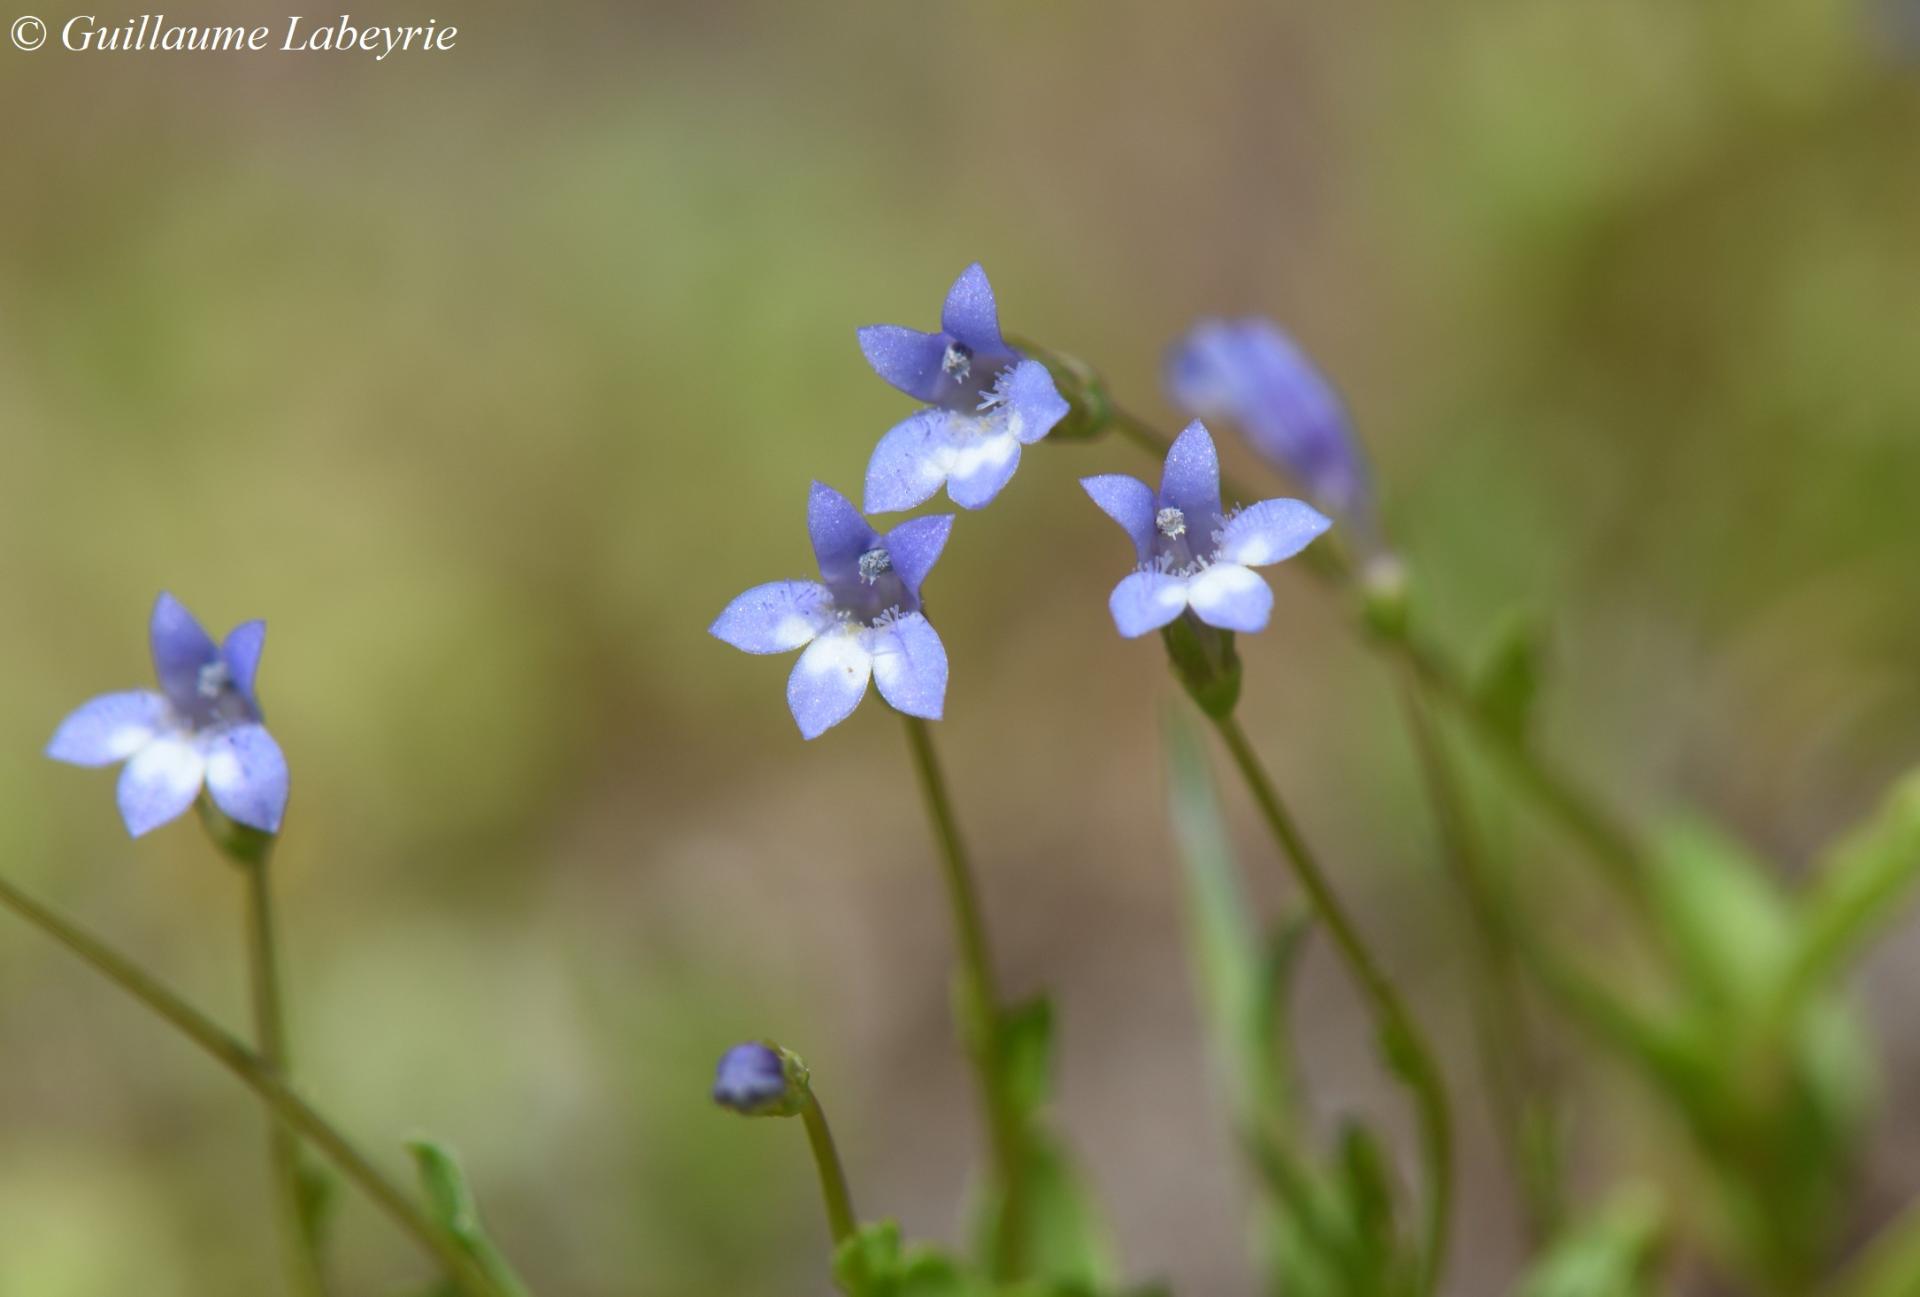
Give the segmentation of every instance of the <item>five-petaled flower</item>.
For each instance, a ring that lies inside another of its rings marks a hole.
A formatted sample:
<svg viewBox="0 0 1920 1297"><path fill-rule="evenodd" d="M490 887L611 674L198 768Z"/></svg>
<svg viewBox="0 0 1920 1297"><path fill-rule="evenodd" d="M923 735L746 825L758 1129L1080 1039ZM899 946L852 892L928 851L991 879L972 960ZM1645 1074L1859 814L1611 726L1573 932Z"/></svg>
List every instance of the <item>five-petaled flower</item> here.
<svg viewBox="0 0 1920 1297"><path fill-rule="evenodd" d="M1228 631L1259 631L1266 626L1274 599L1268 585L1252 568L1275 563L1296 555L1330 526L1329 519L1301 500L1270 499L1226 515L1222 510L1217 453L1207 429L1196 420L1180 435L1167 454L1159 492L1125 474L1082 478L1082 485L1097 505L1125 529L1135 545L1140 567L1116 586L1109 603L1118 632L1130 639L1166 625L1189 610L1203 623Z"/></svg>
<svg viewBox="0 0 1920 1297"><path fill-rule="evenodd" d="M868 513L900 512L924 502L945 485L951 501L967 509L982 508L998 494L1016 470L1022 446L1041 440L1069 411L1044 364L1021 356L1001 338L992 288L983 269L976 262L959 275L945 299L939 332L925 333L901 326L879 325L859 329L859 343L869 363L885 381L928 406L894 427L878 443L867 468L864 506Z"/></svg>
<svg viewBox="0 0 1920 1297"><path fill-rule="evenodd" d="M1260 316L1233 320L1203 319L1168 349L1165 381L1173 401L1196 419L1228 418L1238 423L1252 446L1265 458L1294 477L1318 504L1364 526L1370 525L1370 485L1365 460L1339 394L1305 354L1275 323Z"/></svg>
<svg viewBox="0 0 1920 1297"><path fill-rule="evenodd" d="M118 787L118 806L129 833L137 837L185 813L204 786L219 809L236 822L267 833L278 833L288 796L288 770L281 751L264 726L253 687L266 633L264 621L249 621L234 628L219 646L171 594L160 594L151 616L150 641L160 692L141 690L102 695L67 716L45 751L50 758L95 767L125 761Z"/></svg>
<svg viewBox="0 0 1920 1297"><path fill-rule="evenodd" d="M790 676L787 693L790 710L805 739L813 739L852 714L873 678L886 701L904 714L935 720L941 716L949 668L942 641L921 611L920 587L947 541L954 516L936 515L908 520L882 536L874 531L841 493L815 481L808 503L808 525L822 581L784 581L754 587L733 600L710 627L712 635L748 653L770 654L805 647Z"/></svg>

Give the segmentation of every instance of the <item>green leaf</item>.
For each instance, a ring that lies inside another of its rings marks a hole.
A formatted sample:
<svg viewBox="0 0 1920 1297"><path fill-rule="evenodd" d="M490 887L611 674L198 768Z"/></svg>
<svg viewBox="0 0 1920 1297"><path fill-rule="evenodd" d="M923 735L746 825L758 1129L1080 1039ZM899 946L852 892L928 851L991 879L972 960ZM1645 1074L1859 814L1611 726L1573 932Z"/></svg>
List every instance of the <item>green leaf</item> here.
<svg viewBox="0 0 1920 1297"><path fill-rule="evenodd" d="M479 1215L477 1202L463 1171L450 1151L430 1140L415 1140L408 1143L430 1214L509 1297L528 1297L527 1289L486 1234Z"/></svg>
<svg viewBox="0 0 1920 1297"><path fill-rule="evenodd" d="M310 1156L303 1150L295 1164L296 1203L299 1226L313 1254L319 1256L326 1252L334 1218L340 1202L340 1182L329 1168Z"/></svg>
<svg viewBox="0 0 1920 1297"><path fill-rule="evenodd" d="M1545 635L1539 623L1530 616L1517 614L1509 616L1496 632L1475 675L1472 689L1481 712L1505 737L1517 743L1525 741L1540 690L1545 652Z"/></svg>
<svg viewBox="0 0 1920 1297"><path fill-rule="evenodd" d="M1363 1247L1370 1251L1385 1252L1393 1250L1395 1234L1394 1194L1390 1160L1371 1130L1359 1122L1348 1122L1342 1128L1340 1140L1340 1168L1350 1212Z"/></svg>
<svg viewBox="0 0 1920 1297"><path fill-rule="evenodd" d="M1794 950L1794 918L1784 893L1771 871L1731 838L1701 821L1684 821L1660 835L1649 876L1653 903L1661 916L1693 1002L1711 1015L1710 1031L1723 1039L1728 1035L1727 1014L1739 1015L1739 1026L1749 1026L1786 979Z"/></svg>
<svg viewBox="0 0 1920 1297"><path fill-rule="evenodd" d="M1830 850L1803 902L1800 938L1787 994L1804 995L1854 957L1904 900L1920 872L1920 772L1898 781L1877 814Z"/></svg>
<svg viewBox="0 0 1920 1297"><path fill-rule="evenodd" d="M1649 1189L1638 1187L1618 1191L1599 1212L1564 1229L1518 1284L1513 1297L1651 1297L1656 1291L1655 1271L1662 1245L1662 1214L1658 1197Z"/></svg>
<svg viewBox="0 0 1920 1297"><path fill-rule="evenodd" d="M1029 1119L1041 1109L1051 1097L1053 1028L1054 1020L1051 1003L1045 996L1037 996L1005 1011L1000 1024L1000 1064L1008 1097L1023 1118Z"/></svg>
<svg viewBox="0 0 1920 1297"><path fill-rule="evenodd" d="M865 1225L836 1248L831 1268L836 1283L850 1297L986 1297L990 1287L955 1258L939 1249L926 1246L903 1247L897 1223L890 1220Z"/></svg>
<svg viewBox="0 0 1920 1297"><path fill-rule="evenodd" d="M1055 1140L1041 1130L1028 1127L1024 1152L1022 1209L1024 1223L1025 1269L1039 1280L1102 1288L1113 1278L1112 1247L1102 1218L1076 1167ZM978 1225L981 1257L998 1255L997 1238L1006 1204L994 1195L981 1203Z"/></svg>

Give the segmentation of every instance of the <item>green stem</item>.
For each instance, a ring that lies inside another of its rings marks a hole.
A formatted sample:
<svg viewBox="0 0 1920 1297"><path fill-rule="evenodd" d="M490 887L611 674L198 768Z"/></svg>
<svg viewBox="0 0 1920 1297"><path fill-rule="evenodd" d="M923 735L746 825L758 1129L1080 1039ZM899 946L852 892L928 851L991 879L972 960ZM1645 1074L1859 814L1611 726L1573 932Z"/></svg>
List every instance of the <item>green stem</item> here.
<svg viewBox="0 0 1920 1297"><path fill-rule="evenodd" d="M125 957L0 878L0 903L42 930L200 1047L259 1096L279 1120L308 1140L440 1263L470 1297L506 1297L466 1252L311 1106L253 1051Z"/></svg>
<svg viewBox="0 0 1920 1297"><path fill-rule="evenodd" d="M1403 691L1404 710L1439 829L1443 857L1463 897L1478 940L1471 946L1479 1045L1492 1121L1501 1138L1526 1209L1528 1230L1536 1243L1553 1236L1562 1216L1559 1154L1549 1078L1526 1013L1508 908L1496 890L1471 822L1464 791L1444 739L1419 693L1409 685Z"/></svg>
<svg viewBox="0 0 1920 1297"><path fill-rule="evenodd" d="M1023 1123L1007 1092L1002 1056L1002 1009L973 876L962 844L947 787L936 756L928 723L919 718L903 716L916 772L939 853L955 924L959 958L960 994L963 1004L961 1031L975 1069L987 1123L996 1184L1000 1192L1000 1227L996 1233L995 1278L1018 1279L1026 1265Z"/></svg>
<svg viewBox="0 0 1920 1297"><path fill-rule="evenodd" d="M1229 714L1212 719L1266 823L1374 1013L1382 1046L1392 1067L1414 1093L1428 1190L1420 1292L1433 1293L1443 1270L1451 1215L1453 1136L1444 1081L1429 1043L1371 954L1308 847L1239 724Z"/></svg>
<svg viewBox="0 0 1920 1297"><path fill-rule="evenodd" d="M816 1097L809 1090L801 1111L816 1167L832 1236L836 1245L843 1244L856 1233L857 1222L845 1173L824 1112Z"/></svg>
<svg viewBox="0 0 1920 1297"><path fill-rule="evenodd" d="M1409 671L1427 696L1441 701L1464 718L1515 781L1572 837L1584 846L1631 905L1644 911L1647 901L1640 883L1645 856L1634 834L1592 796L1487 713L1451 663L1404 631L1386 636L1365 625L1362 636ZM1117 406L1109 412L1108 425L1129 442L1155 457L1164 457L1172 442L1147 421ZM1311 571L1349 593L1354 593L1358 578L1351 562L1323 540L1303 553ZM1222 487L1225 498L1247 500L1256 494L1223 476Z"/></svg>
<svg viewBox="0 0 1920 1297"><path fill-rule="evenodd" d="M270 882L270 846L250 859L236 861L247 879L248 951L256 1049L262 1065L290 1085L292 1076L286 1039L279 959ZM269 1114L269 1162L276 1183L290 1290L305 1297L321 1297L325 1292L324 1272L316 1241L305 1224L300 1178L300 1144L293 1130Z"/></svg>

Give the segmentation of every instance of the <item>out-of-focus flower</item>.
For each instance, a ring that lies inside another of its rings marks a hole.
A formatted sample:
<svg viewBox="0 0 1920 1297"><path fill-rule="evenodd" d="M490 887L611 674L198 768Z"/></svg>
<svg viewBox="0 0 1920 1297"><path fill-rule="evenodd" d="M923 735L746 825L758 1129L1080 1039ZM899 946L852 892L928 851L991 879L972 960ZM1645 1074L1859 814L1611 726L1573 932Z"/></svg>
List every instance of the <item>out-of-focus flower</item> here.
<svg viewBox="0 0 1920 1297"><path fill-rule="evenodd" d="M1118 632L1130 639L1167 625L1189 609L1200 621L1223 630L1254 632L1266 627L1274 598L1268 585L1252 568L1277 563L1298 553L1331 526L1329 519L1301 500L1268 499L1227 515L1222 509L1216 448L1204 425L1195 420L1169 448L1159 492L1126 474L1085 477L1081 483L1095 503L1126 530L1135 546L1140 568L1117 584L1109 603Z"/></svg>
<svg viewBox="0 0 1920 1297"><path fill-rule="evenodd" d="M1260 316L1233 320L1203 319L1168 349L1165 380L1172 400L1195 419L1235 421L1258 453L1297 480L1308 495L1322 507L1366 525L1372 511L1368 470L1341 397L1314 364L1276 324Z"/></svg>
<svg viewBox="0 0 1920 1297"><path fill-rule="evenodd" d="M709 628L714 636L746 652L768 654L805 647L789 679L787 694L790 710L805 739L813 739L853 713L872 678L887 702L904 714L933 720L941 717L949 667L941 640L922 612L920 587L945 545L954 516L937 515L908 520L884 535L875 532L841 494L816 481L809 498L808 525L822 581L778 581L750 589L732 601Z"/></svg>
<svg viewBox="0 0 1920 1297"><path fill-rule="evenodd" d="M953 503L973 510L984 506L998 494L1016 470L1022 446L1041 440L1069 411L1044 364L1016 353L1001 337L993 292L983 269L976 262L959 275L945 300L939 332L925 333L901 326L879 325L859 329L859 343L868 361L883 380L928 406L893 428L878 442L866 473L864 509L873 514L909 509L932 497L944 484Z"/></svg>
<svg viewBox="0 0 1920 1297"><path fill-rule="evenodd" d="M92 768L125 761L118 787L118 806L129 833L138 837L186 812L204 786L219 809L235 822L271 834L279 831L289 792L288 770L280 748L264 726L253 686L264 643L265 622L252 621L236 626L218 646L173 595L161 593L151 614L150 641L160 691L131 691L98 696L67 716L45 751L48 757Z"/></svg>
<svg viewBox="0 0 1920 1297"><path fill-rule="evenodd" d="M801 1087L795 1085L780 1051L763 1042L749 1042L732 1047L719 1059L712 1091L713 1100L722 1107L749 1116L788 1115L797 1110Z"/></svg>

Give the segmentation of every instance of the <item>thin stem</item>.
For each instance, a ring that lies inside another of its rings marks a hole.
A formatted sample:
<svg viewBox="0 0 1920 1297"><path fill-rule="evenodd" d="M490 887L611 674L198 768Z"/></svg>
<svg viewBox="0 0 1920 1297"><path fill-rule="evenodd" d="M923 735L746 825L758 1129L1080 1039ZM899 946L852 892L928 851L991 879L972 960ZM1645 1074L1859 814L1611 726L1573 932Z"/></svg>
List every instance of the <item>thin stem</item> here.
<svg viewBox="0 0 1920 1297"><path fill-rule="evenodd" d="M42 930L200 1047L257 1094L282 1122L306 1138L441 1264L470 1297L507 1297L468 1254L274 1071L241 1042L128 959L0 878L0 903Z"/></svg>
<svg viewBox="0 0 1920 1297"><path fill-rule="evenodd" d="M928 723L916 717L903 716L913 760L941 861L955 923L960 967L960 993L965 1006L961 1030L976 1072L988 1128L994 1173L1001 1195L997 1253L993 1260L997 1279L1017 1278L1025 1267L1024 1136L1021 1119L1006 1089L1001 1040L1002 1010L973 875L962 844L947 787L936 756Z"/></svg>
<svg viewBox="0 0 1920 1297"><path fill-rule="evenodd" d="M1645 911L1646 892L1640 885L1644 855L1634 834L1591 795L1486 712L1457 669L1434 649L1403 632L1384 635L1365 625L1362 638L1396 659L1398 665L1412 674L1427 697L1437 699L1462 716L1520 786L1575 839L1585 847L1630 904ZM1109 426L1140 449L1162 458L1172 442L1148 421L1117 406L1109 414ZM1309 570L1350 593L1357 579L1353 566L1324 542L1305 551ZM1255 494L1223 476L1223 494L1247 501Z"/></svg>
<svg viewBox="0 0 1920 1297"><path fill-rule="evenodd" d="M1492 1121L1500 1134L1527 1212L1527 1225L1536 1242L1553 1235L1561 1215L1560 1163L1552 1129L1551 1086L1525 1010L1509 914L1504 900L1496 894L1449 749L1417 689L1403 688L1404 711L1439 828L1443 857L1463 897L1478 940L1471 945L1482 1071L1487 1079Z"/></svg>
<svg viewBox="0 0 1920 1297"><path fill-rule="evenodd" d="M1240 726L1230 714L1212 719L1270 830L1373 1011L1383 1047L1392 1066L1413 1091L1421 1134L1422 1155L1429 1187L1420 1292L1433 1293L1443 1269L1451 1214L1453 1137L1445 1085L1430 1044L1373 957L1312 854Z"/></svg>
<svg viewBox="0 0 1920 1297"><path fill-rule="evenodd" d="M857 1220L844 1170L823 1109L809 1089L801 1112L815 1163L832 1236L836 1245L844 1243L856 1233Z"/></svg>
<svg viewBox="0 0 1920 1297"><path fill-rule="evenodd" d="M255 858L237 862L247 880L247 919L249 964L256 1047L261 1063L284 1082L291 1083L291 1067L286 1040L279 960L270 881L270 849L263 849ZM270 1164L277 1189L290 1290L305 1297L318 1297L325 1292L324 1271L315 1241L305 1222L300 1181L300 1144L295 1133L270 1113L268 1134Z"/></svg>

